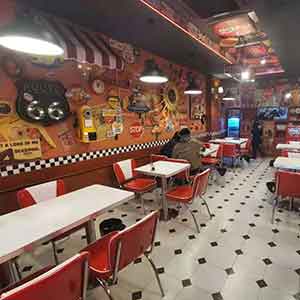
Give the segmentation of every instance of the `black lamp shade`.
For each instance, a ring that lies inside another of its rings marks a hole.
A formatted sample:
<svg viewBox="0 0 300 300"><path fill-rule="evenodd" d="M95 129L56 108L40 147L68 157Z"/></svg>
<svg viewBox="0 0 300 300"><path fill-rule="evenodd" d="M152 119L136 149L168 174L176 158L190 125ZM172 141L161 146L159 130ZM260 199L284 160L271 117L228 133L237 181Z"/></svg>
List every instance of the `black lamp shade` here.
<svg viewBox="0 0 300 300"><path fill-rule="evenodd" d="M167 76L163 73L155 62L155 61L151 59L145 61L145 65L144 70L140 77L140 79L142 82L149 83L164 83L168 81L168 80Z"/></svg>
<svg viewBox="0 0 300 300"><path fill-rule="evenodd" d="M187 88L185 89L184 94L191 95L197 95L202 94L202 90L197 85L194 79L191 79L189 83Z"/></svg>
<svg viewBox="0 0 300 300"><path fill-rule="evenodd" d="M50 32L46 30L42 23L40 25L37 17L26 15L18 16L15 22L9 26L0 29L0 45L6 48L16 51L32 55L57 56L61 56L64 52L63 48L59 45L53 36Z"/></svg>
<svg viewBox="0 0 300 300"><path fill-rule="evenodd" d="M231 101L230 100L232 101L237 99L236 98L233 94L230 89L228 89L223 98L223 100L227 101Z"/></svg>

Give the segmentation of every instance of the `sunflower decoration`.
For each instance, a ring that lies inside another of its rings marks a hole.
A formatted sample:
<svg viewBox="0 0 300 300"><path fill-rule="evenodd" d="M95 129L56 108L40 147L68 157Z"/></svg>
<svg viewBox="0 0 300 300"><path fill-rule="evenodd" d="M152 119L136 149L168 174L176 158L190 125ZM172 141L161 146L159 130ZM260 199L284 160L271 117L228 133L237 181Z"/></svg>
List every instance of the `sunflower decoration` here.
<svg viewBox="0 0 300 300"><path fill-rule="evenodd" d="M160 92L160 102L162 109L162 114L166 117L176 118L178 114L179 94L178 89L177 89L175 84L171 82L170 82L163 87Z"/></svg>
<svg viewBox="0 0 300 300"><path fill-rule="evenodd" d="M153 98L153 109L150 114L151 119L153 127L152 133L158 135L165 131L172 131L180 126L177 120L179 116L178 108L179 104L179 92L174 83L170 82L161 88L159 96Z"/></svg>

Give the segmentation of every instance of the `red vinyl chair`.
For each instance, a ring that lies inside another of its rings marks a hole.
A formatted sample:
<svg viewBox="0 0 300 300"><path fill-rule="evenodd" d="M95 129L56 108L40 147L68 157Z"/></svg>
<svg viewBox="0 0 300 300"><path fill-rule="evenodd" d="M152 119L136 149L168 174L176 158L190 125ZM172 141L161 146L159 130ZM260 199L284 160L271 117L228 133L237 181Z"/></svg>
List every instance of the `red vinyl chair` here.
<svg viewBox="0 0 300 300"><path fill-rule="evenodd" d="M151 162L162 161L164 161L168 159L168 157L163 155L155 154L151 154L150 158Z"/></svg>
<svg viewBox="0 0 300 300"><path fill-rule="evenodd" d="M216 157L211 156L203 157L201 160L201 161L203 165L207 165L215 167L221 165L222 165L223 157L223 144L219 144L219 147L217 152Z"/></svg>
<svg viewBox="0 0 300 300"><path fill-rule="evenodd" d="M242 156L251 156L251 139L248 139L246 143L241 145L240 150L241 157Z"/></svg>
<svg viewBox="0 0 300 300"><path fill-rule="evenodd" d="M192 204L195 198L199 197L204 203L206 207L211 219L212 215L206 201L203 197L206 192L208 184L210 169L208 169L203 172L196 175L194 178L192 185L187 185L175 187L175 188L167 192L166 195L167 200L179 203L181 203L186 206L193 218L198 233L200 233L200 229L194 213L189 209L189 205Z"/></svg>
<svg viewBox="0 0 300 300"><path fill-rule="evenodd" d="M2 294L7 292L20 286L32 280L45 273L54 268L54 266L47 266L36 272L22 279L15 283L13 283L5 287L0 290L0 300ZM21 278L20 275L19 278Z"/></svg>
<svg viewBox="0 0 300 300"><path fill-rule="evenodd" d="M230 158L231 158L232 162L232 166L233 168L235 164L234 163L237 158L238 160L240 156L239 147L237 145L233 144L225 144L227 143L223 144L223 157Z"/></svg>
<svg viewBox="0 0 300 300"><path fill-rule="evenodd" d="M17 192L17 201L20 208L25 208L36 204L43 201L48 201L62 195L66 193L65 185L63 180L58 180L49 182L37 185L23 189ZM57 250L55 242L59 241L67 237L73 233L83 228L86 225L81 225L77 227L61 235L60 235L51 241L53 249L55 262L57 265L59 262L57 254Z"/></svg>
<svg viewBox="0 0 300 300"><path fill-rule="evenodd" d="M276 209L281 198L290 197L290 209L292 209L293 199L295 198L299 198L300 196L300 173L284 171L278 171L275 176L276 184L275 198L273 202L273 207L272 218L271 222L274 223L275 213L276 213Z"/></svg>
<svg viewBox="0 0 300 300"><path fill-rule="evenodd" d="M118 182L121 188L135 193L136 197L141 200L144 212L145 214L144 200L143 202L142 194L154 190L156 187L156 180L151 178L142 177L138 177L137 173L135 172L135 168L137 167L135 159L126 159L128 160L121 161L113 164L113 169Z"/></svg>
<svg viewBox="0 0 300 300"><path fill-rule="evenodd" d="M164 298L164 293L158 274L156 266L150 257L153 247L157 225L159 218L159 212L157 211L148 215L138 222L122 231L109 233L102 238L82 250L89 252L90 257L89 262L90 273L92 277L97 280L104 289L110 300L114 299L113 298L108 287L108 283L112 284L116 284L118 280L118 273L142 255L146 257L150 264L155 274L162 295Z"/></svg>
<svg viewBox="0 0 300 300"><path fill-rule="evenodd" d="M0 300L39 300L41 299L54 300L62 299L65 300L86 300L86 292L88 281L88 253L84 252L79 254L78 254L61 264L32 280L1 295Z"/></svg>
<svg viewBox="0 0 300 300"><path fill-rule="evenodd" d="M188 169L186 170L181 172L177 174L173 177L173 179L186 180L188 182L190 178L190 169ZM187 160L183 159L179 159L167 158L166 161L171 162L180 163L189 164L189 162Z"/></svg>

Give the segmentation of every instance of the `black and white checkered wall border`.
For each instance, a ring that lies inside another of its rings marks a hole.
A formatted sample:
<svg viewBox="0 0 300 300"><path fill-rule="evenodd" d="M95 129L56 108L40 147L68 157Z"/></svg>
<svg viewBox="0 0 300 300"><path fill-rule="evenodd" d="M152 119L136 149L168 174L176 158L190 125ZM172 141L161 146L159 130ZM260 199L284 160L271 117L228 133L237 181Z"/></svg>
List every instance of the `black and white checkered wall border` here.
<svg viewBox="0 0 300 300"><path fill-rule="evenodd" d="M0 177L4 177L21 174L22 173L27 173L38 170L60 166L93 159L104 157L141 150L147 149L163 145L167 143L168 139L164 140L161 140L149 142L148 143L128 145L126 146L114 148L100 150L92 152L76 154L47 159L48 160L38 160L30 162L19 163L19 164L5 166L0 169Z"/></svg>

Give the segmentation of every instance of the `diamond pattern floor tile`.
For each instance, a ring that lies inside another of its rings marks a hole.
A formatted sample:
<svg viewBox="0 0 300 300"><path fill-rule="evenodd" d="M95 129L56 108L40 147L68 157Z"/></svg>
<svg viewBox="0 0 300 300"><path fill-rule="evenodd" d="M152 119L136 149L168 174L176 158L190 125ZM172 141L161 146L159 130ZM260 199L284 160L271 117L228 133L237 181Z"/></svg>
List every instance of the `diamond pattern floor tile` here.
<svg viewBox="0 0 300 300"><path fill-rule="evenodd" d="M271 195L264 184L274 178L274 169L269 167L269 160L258 159L245 168L237 168L234 173L228 171L220 184L212 183L207 190L206 198L214 217L211 221L205 208L199 201L194 201L192 208L200 225L201 233L197 233L191 215L182 208L178 217L167 222L159 222L152 257L166 294L164 300L187 300L191 299L212 300L283 300L300 299L299 277L300 273L300 242L297 238L300 223L298 214L281 209L276 214L276 223L272 226L270 219L272 210ZM161 296L153 271L146 259L138 258L135 263L120 273L119 283L111 288L114 299L127 300L159 300ZM53 264L53 255L51 245L47 244L37 248L31 253L26 253L19 258L20 269L26 276L46 265ZM133 200L111 210L99 217L96 222L97 229L100 222L111 217L121 218L128 227L143 217L140 201ZM61 262L80 251L86 244L86 236L84 231L79 231L66 240L58 243L58 256ZM157 192L145 194L147 213L158 208ZM99 287L88 291L88 300L106 299L103 288Z"/></svg>

